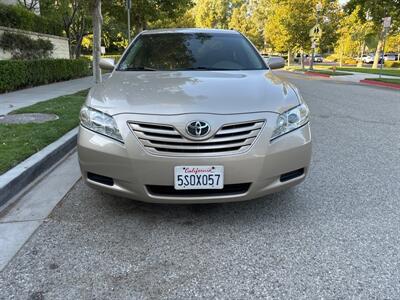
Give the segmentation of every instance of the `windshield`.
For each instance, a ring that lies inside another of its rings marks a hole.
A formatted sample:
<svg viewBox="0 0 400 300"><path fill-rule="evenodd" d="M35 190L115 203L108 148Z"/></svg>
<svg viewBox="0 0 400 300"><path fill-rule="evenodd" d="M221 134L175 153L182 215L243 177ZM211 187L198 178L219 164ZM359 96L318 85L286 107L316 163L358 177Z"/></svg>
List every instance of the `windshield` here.
<svg viewBox="0 0 400 300"><path fill-rule="evenodd" d="M163 33L159 34L144 34L139 36L124 56L119 66L118 70L123 71L154 71L159 70L163 71L202 70L257 70L266 69L266 66L261 57L250 43L241 34L215 33Z"/></svg>

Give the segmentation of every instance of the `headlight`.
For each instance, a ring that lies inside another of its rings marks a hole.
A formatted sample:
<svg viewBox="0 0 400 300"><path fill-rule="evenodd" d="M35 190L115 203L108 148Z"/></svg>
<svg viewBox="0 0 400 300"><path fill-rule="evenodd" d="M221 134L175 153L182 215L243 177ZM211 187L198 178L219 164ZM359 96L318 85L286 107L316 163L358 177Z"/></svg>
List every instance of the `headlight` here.
<svg viewBox="0 0 400 300"><path fill-rule="evenodd" d="M123 142L122 137L116 123L113 117L98 110L85 106L83 106L80 112L80 119L81 125L89 129L98 133L109 137L117 140Z"/></svg>
<svg viewBox="0 0 400 300"><path fill-rule="evenodd" d="M276 126L271 137L271 141L302 126L309 121L309 110L306 104L303 103L298 106L284 113L280 114L277 119Z"/></svg>

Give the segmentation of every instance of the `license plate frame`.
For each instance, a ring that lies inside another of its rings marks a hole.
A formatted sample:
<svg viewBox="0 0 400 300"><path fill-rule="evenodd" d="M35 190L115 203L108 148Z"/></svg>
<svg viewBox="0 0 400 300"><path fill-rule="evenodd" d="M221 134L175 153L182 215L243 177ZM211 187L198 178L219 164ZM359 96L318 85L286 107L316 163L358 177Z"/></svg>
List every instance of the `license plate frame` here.
<svg viewBox="0 0 400 300"><path fill-rule="evenodd" d="M224 189L224 166L216 165L211 166L175 166L174 171L174 186L175 190L190 190L219 189Z"/></svg>

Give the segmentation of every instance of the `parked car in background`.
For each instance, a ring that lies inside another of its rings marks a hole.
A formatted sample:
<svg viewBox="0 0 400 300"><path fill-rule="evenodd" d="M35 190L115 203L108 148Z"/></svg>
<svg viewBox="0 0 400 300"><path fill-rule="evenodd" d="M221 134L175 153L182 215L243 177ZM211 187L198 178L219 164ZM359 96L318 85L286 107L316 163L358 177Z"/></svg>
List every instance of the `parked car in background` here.
<svg viewBox="0 0 400 300"><path fill-rule="evenodd" d="M319 54L315 54L314 57L314 62L321 63L324 61L323 56Z"/></svg>
<svg viewBox="0 0 400 300"><path fill-rule="evenodd" d="M299 63L301 62L301 54L299 53L297 53L294 58L294 62ZM309 57L309 55L308 54L304 54L304 61L307 61Z"/></svg>
<svg viewBox="0 0 400 300"><path fill-rule="evenodd" d="M386 53L384 56L384 60L387 61L396 61L398 56L394 53Z"/></svg>
<svg viewBox="0 0 400 300"><path fill-rule="evenodd" d="M363 55L362 60L362 62L367 64L371 64L373 63L375 54L373 53L369 53L371 54Z"/></svg>

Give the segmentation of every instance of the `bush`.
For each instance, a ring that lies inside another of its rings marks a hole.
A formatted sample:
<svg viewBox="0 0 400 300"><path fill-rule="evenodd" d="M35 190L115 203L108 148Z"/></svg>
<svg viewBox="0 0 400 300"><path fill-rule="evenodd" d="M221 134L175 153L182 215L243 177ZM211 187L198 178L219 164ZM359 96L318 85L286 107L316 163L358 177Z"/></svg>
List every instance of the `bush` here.
<svg viewBox="0 0 400 300"><path fill-rule="evenodd" d="M55 82L77 78L89 75L90 71L89 66L89 61L85 59L72 60L66 59L43 59L39 60L6 60L0 61L0 93L7 92L27 87L30 87Z"/></svg>
<svg viewBox="0 0 400 300"><path fill-rule="evenodd" d="M0 3L0 26L8 27L13 28L30 31L61 36L63 35L63 28L60 23L50 19L43 17L37 15L32 12L21 6L15 5L6 5Z"/></svg>
<svg viewBox="0 0 400 300"><path fill-rule="evenodd" d="M384 65L386 66L384 67L391 68L400 68L400 61L385 61Z"/></svg>
<svg viewBox="0 0 400 300"><path fill-rule="evenodd" d="M121 57L121 55L105 55L101 57L104 58L109 58L114 59L115 63L119 62L119 61Z"/></svg>
<svg viewBox="0 0 400 300"><path fill-rule="evenodd" d="M339 60L339 56L336 54L332 54L326 57L325 58L324 60L328 62L337 62Z"/></svg>
<svg viewBox="0 0 400 300"><path fill-rule="evenodd" d="M114 59L115 63L118 63L122 55L120 54L107 54L100 57L103 58L109 58ZM93 60L93 56L91 55L82 55L80 56L90 60L91 61Z"/></svg>
<svg viewBox="0 0 400 300"><path fill-rule="evenodd" d="M8 32L4 32L4 33L0 38L0 46L3 50L11 52L13 59L36 59L47 58L51 55L54 48L53 44L48 40L43 39L39 38L37 39L33 39L27 35Z"/></svg>
<svg viewBox="0 0 400 300"><path fill-rule="evenodd" d="M342 61L344 64L355 65L357 64L357 60L351 57L347 56L343 56L342 59ZM339 54L332 54L328 56L325 59L326 62L340 62L340 58L341 58Z"/></svg>
<svg viewBox="0 0 400 300"><path fill-rule="evenodd" d="M351 65L355 65L357 64L357 60L353 58L346 58L343 60L344 64Z"/></svg>

